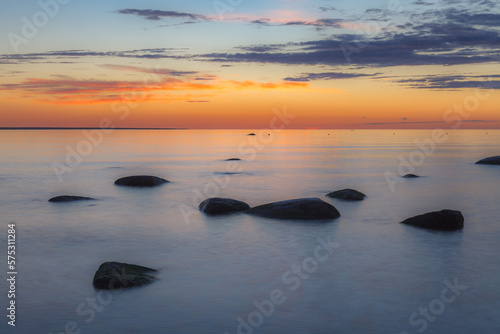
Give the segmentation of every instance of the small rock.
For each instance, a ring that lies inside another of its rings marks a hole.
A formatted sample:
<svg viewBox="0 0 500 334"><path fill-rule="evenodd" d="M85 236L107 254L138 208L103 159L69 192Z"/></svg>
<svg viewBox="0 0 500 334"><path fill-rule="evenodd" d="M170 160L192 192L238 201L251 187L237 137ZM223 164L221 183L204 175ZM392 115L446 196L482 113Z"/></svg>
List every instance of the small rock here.
<svg viewBox="0 0 500 334"><path fill-rule="evenodd" d="M135 187L151 187L158 186L165 183L167 183L170 181L154 176L143 175L134 176L124 177L119 179L114 182L115 185Z"/></svg>
<svg viewBox="0 0 500 334"><path fill-rule="evenodd" d="M360 192L353 189L342 189L344 190L340 190L332 192L326 195L327 196L333 198L351 201L359 201L363 200L366 196L366 195Z"/></svg>
<svg viewBox="0 0 500 334"><path fill-rule="evenodd" d="M314 220L321 219L332 219L340 217L340 214L336 208L330 204L323 201L318 198L304 198L300 199L295 199L271 203L255 207L247 211L248 214L255 215L268 218L283 219Z"/></svg>
<svg viewBox="0 0 500 334"><path fill-rule="evenodd" d="M481 160L475 163L478 164L495 165L500 165L500 156L492 156L494 157L489 157Z"/></svg>
<svg viewBox="0 0 500 334"><path fill-rule="evenodd" d="M249 134L246 135L248 136L254 136L257 134L253 133L249 133Z"/></svg>
<svg viewBox="0 0 500 334"><path fill-rule="evenodd" d="M244 211L249 209L251 207L247 203L240 201L232 199L224 198L210 198L203 201L199 206L199 210L209 215L219 215L231 213Z"/></svg>
<svg viewBox="0 0 500 334"><path fill-rule="evenodd" d="M463 229L464 223L464 217L460 211L448 210L440 210L442 211L432 212L421 215L406 219L400 223L411 225L422 228L437 230L443 230L447 231L458 230Z"/></svg>
<svg viewBox="0 0 500 334"><path fill-rule="evenodd" d="M96 199L88 197L79 196L75 196L63 195L64 196L60 196L54 197L48 200L50 202L57 202L55 203L68 202L80 201L91 200L96 200Z"/></svg>
<svg viewBox="0 0 500 334"><path fill-rule="evenodd" d="M421 177L415 174L407 174L402 177L404 178L418 178Z"/></svg>
<svg viewBox="0 0 500 334"><path fill-rule="evenodd" d="M241 161L241 159L239 158L231 158L229 159L224 160L226 161Z"/></svg>
<svg viewBox="0 0 500 334"><path fill-rule="evenodd" d="M135 287L147 284L152 282L157 278L153 275L158 272L157 270L141 266L130 264L115 262L106 262L101 264L94 276L93 283L94 287L98 289L104 289L109 290Z"/></svg>

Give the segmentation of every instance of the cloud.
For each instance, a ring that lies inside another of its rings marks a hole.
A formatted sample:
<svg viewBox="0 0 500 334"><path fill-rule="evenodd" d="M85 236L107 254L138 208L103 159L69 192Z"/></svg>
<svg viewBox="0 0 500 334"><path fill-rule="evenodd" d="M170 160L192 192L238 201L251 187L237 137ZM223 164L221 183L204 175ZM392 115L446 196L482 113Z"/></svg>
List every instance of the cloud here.
<svg viewBox="0 0 500 334"><path fill-rule="evenodd" d="M213 21L242 22L263 26L312 26L318 28L326 28L331 27L336 28L357 29L361 29L362 25L357 25L338 18L324 18L304 19L299 17L295 18L282 17L286 14L290 15L289 11L285 13L279 11L272 18L251 16L252 15L235 15L213 16L208 16L199 14L182 12L147 9L129 9L116 10L116 13L138 16L151 21L158 21L164 19L188 19L193 20L185 23L191 23ZM323 7L326 11L327 7Z"/></svg>
<svg viewBox="0 0 500 334"><path fill-rule="evenodd" d="M488 89L500 89L500 80L495 79L500 79L500 75L430 75L417 78L404 79L396 80L396 82L401 83L411 88L420 89L447 90L455 90L471 88Z"/></svg>
<svg viewBox="0 0 500 334"><path fill-rule="evenodd" d="M308 41L304 42L253 46L251 50L244 52L211 53L195 56L194 59L205 60L216 62L246 62L291 65L322 65L337 66L348 65L388 67L393 66L440 65L451 65L499 62L500 37L499 32L485 29L479 29L464 25L446 22L442 23L437 22L420 25L418 33L385 33L376 38L367 39L363 36L352 34L335 35L328 39Z"/></svg>
<svg viewBox="0 0 500 334"><path fill-rule="evenodd" d="M302 73L302 75L298 77L288 77L284 79L285 81L306 82L313 80L328 80L343 79L347 79L363 77L370 77L381 73L371 74L354 73L332 72L325 72L323 73Z"/></svg>
<svg viewBox="0 0 500 334"><path fill-rule="evenodd" d="M11 64L22 63L48 63L57 60L57 63L74 63L72 62L65 61L65 59L78 59L88 57L97 57L101 58L106 57L131 58L144 59L181 59L187 57L182 53L185 53L186 49L178 48L153 48L149 49L142 49L122 51L108 51L104 52L84 50L72 50L52 51L40 53L14 54L4 54L0 55L0 63L7 63Z"/></svg>
<svg viewBox="0 0 500 334"><path fill-rule="evenodd" d="M435 3L433 3L426 1L420 0L418 0L411 3L414 5L419 5L428 6L435 5Z"/></svg>
<svg viewBox="0 0 500 334"><path fill-rule="evenodd" d="M155 21L161 20L163 18L179 18L195 20L210 20L207 16L197 14L181 12L171 11L158 10L146 9L122 9L115 12L122 14L134 15L145 18L145 19Z"/></svg>
<svg viewBox="0 0 500 334"><path fill-rule="evenodd" d="M0 91L18 91L26 98L34 98L42 102L57 104L84 104L107 103L125 100L140 102L153 101L192 101L201 102L195 97L205 97L202 92L209 91L215 93L225 93L229 91L247 90L306 89L310 91L317 91L307 83L287 82L261 82L249 80L245 81L227 80L217 80L209 82L199 82L196 77L191 79L183 79L172 77L163 77L156 81L111 81L90 79L84 80L63 77L55 79L48 79L32 78L16 84L0 84ZM198 96L191 93L196 91Z"/></svg>
<svg viewBox="0 0 500 334"><path fill-rule="evenodd" d="M200 72L194 71L181 71L169 69L161 68L158 67L156 68L140 67L123 65L105 64L97 65L103 68L120 71L129 71L143 73L147 73L160 75L181 76L194 75Z"/></svg>

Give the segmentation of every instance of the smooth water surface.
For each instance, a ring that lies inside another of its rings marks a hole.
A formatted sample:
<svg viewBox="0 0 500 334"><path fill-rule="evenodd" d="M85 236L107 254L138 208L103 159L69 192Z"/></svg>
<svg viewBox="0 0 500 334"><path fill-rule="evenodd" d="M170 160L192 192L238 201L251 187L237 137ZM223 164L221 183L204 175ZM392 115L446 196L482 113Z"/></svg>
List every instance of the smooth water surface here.
<svg viewBox="0 0 500 334"><path fill-rule="evenodd" d="M254 130L258 136L245 136L253 130L169 131L122 130L95 137L92 145L82 130L48 131L0 131L0 173L1 251L6 252L7 223L17 223L17 333L189 333L397 333L500 333L500 201L500 167L473 165L481 158L500 154L500 130L448 131L448 138L434 148L427 142L424 153L415 141L432 139L431 131L369 130L287 130L279 132ZM218 196L242 200L253 206L279 200L316 196L336 206L343 216L337 220L313 222L272 220L239 214L220 217L207 217L197 211L197 206L204 198ZM91 285L95 270L104 261L127 262L160 269L159 279L151 285L110 294L98 293ZM465 218L465 229L457 232L433 232L398 224L410 216L443 209L461 210ZM134 189L112 185L118 177L149 173L172 181L160 187ZM328 192L350 187L367 194L365 201L350 203L324 197ZM47 202L49 198L60 195L94 196L98 201L60 204ZM417 179L402 179L398 173L412 172L423 176ZM447 282L462 287L454 293L448 288L442 298ZM0 331L12 331L4 315ZM7 286L4 282L2 292L5 307ZM241 162L225 162L229 158L241 158ZM319 248L330 242L335 248ZM4 279L7 271L6 263L1 271ZM427 316L419 312L430 307ZM273 294L278 304L269 302ZM312 260L320 253L322 261ZM78 150L85 155L70 155Z"/></svg>

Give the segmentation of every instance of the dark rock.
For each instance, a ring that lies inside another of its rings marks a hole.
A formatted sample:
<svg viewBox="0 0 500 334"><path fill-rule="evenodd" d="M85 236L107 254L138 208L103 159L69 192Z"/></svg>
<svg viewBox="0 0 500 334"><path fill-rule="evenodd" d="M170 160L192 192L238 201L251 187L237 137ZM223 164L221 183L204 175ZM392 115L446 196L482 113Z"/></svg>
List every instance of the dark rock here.
<svg viewBox="0 0 500 334"><path fill-rule="evenodd" d="M226 161L241 161L241 159L239 158L231 158L229 159L224 160Z"/></svg>
<svg viewBox="0 0 500 334"><path fill-rule="evenodd" d="M440 230L445 230L450 231L463 229L464 223L464 218L461 211L447 210L440 211L428 213L407 219L400 223L411 225L418 227L429 229Z"/></svg>
<svg viewBox="0 0 500 334"><path fill-rule="evenodd" d="M244 211L249 209L251 207L247 203L240 201L232 199L224 198L210 198L203 201L199 206L199 210L207 214L212 215L218 215L231 213Z"/></svg>
<svg viewBox="0 0 500 334"><path fill-rule="evenodd" d="M500 165L500 156L495 156L493 157L489 157L481 160L475 163L478 164L495 165Z"/></svg>
<svg viewBox="0 0 500 334"><path fill-rule="evenodd" d="M134 176L124 177L119 179L114 182L115 185L135 187L153 187L159 185L170 182L166 180L158 177L145 175Z"/></svg>
<svg viewBox="0 0 500 334"><path fill-rule="evenodd" d="M257 134L253 133L249 133L249 134L246 135L248 136L254 136Z"/></svg>
<svg viewBox="0 0 500 334"><path fill-rule="evenodd" d="M94 198L79 196L74 196L62 195L64 196L60 196L54 197L48 200L50 202L58 202L56 203L65 202L84 201L87 200L95 200Z"/></svg>
<svg viewBox="0 0 500 334"><path fill-rule="evenodd" d="M323 201L318 198L304 198L300 199L295 199L271 203L254 207L246 212L250 214L269 218L284 219L315 220L316 219L331 219L340 217L340 214L336 208L330 204Z"/></svg>
<svg viewBox="0 0 500 334"><path fill-rule="evenodd" d="M326 195L327 196L333 198L351 201L359 201L363 200L366 196L366 195L358 191L351 189L342 189L344 190L340 190L332 192Z"/></svg>
<svg viewBox="0 0 500 334"><path fill-rule="evenodd" d="M420 176L413 174L407 174L402 177L404 178L419 178Z"/></svg>
<svg viewBox="0 0 500 334"><path fill-rule="evenodd" d="M93 283L94 287L98 289L104 289L109 290L135 287L147 284L152 282L157 278L153 275L158 272L157 270L141 266L130 264L115 262L106 262L101 264L94 276Z"/></svg>

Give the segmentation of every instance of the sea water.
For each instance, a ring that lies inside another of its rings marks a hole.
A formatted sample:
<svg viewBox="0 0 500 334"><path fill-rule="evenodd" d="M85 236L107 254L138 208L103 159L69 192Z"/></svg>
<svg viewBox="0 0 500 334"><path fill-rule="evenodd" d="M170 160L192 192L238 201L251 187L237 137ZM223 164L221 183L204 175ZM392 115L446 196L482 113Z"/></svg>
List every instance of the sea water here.
<svg viewBox="0 0 500 334"><path fill-rule="evenodd" d="M473 164L481 158L500 154L500 130L451 130L437 143L431 130L172 130L117 130L105 134L82 130L0 131L0 251L7 257L7 224L15 222L17 240L16 333L231 333L500 333L500 195L500 167ZM279 221L239 214L211 218L197 211L197 205L207 197L226 197L244 201L253 206L292 198L317 197L335 206L343 216L329 221ZM94 290L91 279L100 264L107 261L127 262L159 269L158 281L143 287L109 293ZM455 232L435 232L398 224L408 217L443 209L461 210L465 218L465 229ZM113 182L120 177L147 173L167 179L171 182L156 188L131 188L114 186ZM1 267L2 333L15 330L8 325L7 261ZM327 198L327 192L351 187L368 195L363 202L348 202ZM88 196L99 200L73 203L48 203L49 198L60 195ZM400 175L409 171L422 177L406 180ZM242 160L227 162L228 157Z"/></svg>

